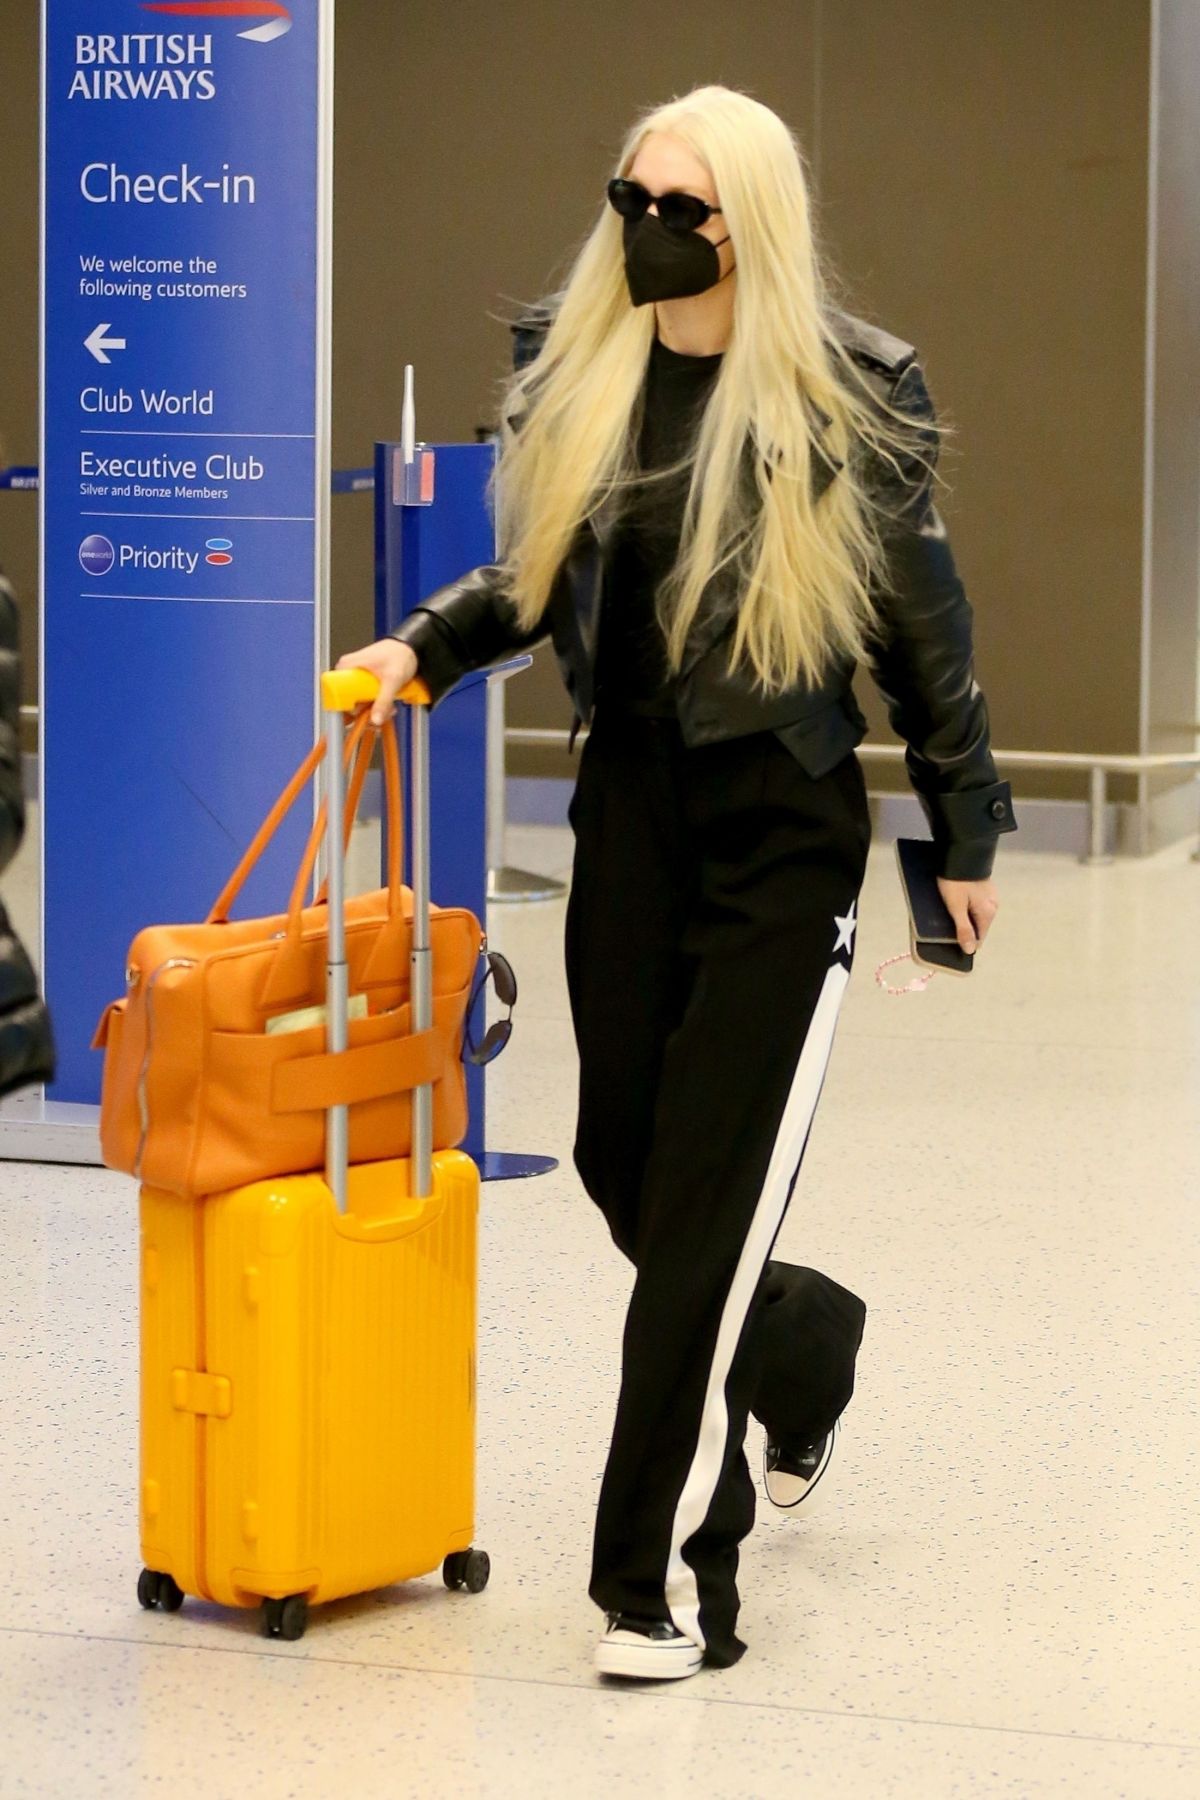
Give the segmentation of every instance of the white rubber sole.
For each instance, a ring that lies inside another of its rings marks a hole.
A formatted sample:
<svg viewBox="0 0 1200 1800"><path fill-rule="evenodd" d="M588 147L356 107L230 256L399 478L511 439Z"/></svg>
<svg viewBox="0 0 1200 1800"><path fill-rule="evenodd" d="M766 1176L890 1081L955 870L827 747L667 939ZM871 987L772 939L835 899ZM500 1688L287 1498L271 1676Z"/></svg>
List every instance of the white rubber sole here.
<svg viewBox="0 0 1200 1800"><path fill-rule="evenodd" d="M802 1506L807 1514L815 1509L819 1487L832 1458L840 1423L836 1422L827 1438L823 1455L813 1477L806 1479L777 1471L768 1473L766 1462L766 1452L764 1443L763 1480L767 1498L776 1509L786 1511L797 1510Z"/></svg>
<svg viewBox="0 0 1200 1800"><path fill-rule="evenodd" d="M703 1654L699 1647L689 1639L656 1643L646 1640L638 1632L607 1632L596 1647L595 1666L600 1674L642 1680L670 1680L686 1678L702 1668Z"/></svg>

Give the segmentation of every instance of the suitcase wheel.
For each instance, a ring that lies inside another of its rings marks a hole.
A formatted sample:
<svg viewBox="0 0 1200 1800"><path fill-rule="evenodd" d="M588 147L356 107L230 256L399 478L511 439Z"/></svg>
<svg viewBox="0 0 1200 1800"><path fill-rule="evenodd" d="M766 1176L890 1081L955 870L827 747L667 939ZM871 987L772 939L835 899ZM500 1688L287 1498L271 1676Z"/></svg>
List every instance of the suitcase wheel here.
<svg viewBox="0 0 1200 1800"><path fill-rule="evenodd" d="M463 1552L453 1553L446 1558L443 1565L443 1579L446 1586L452 1590L464 1590L471 1593L481 1593L488 1584L490 1573L490 1560L486 1552L473 1548Z"/></svg>
<svg viewBox="0 0 1200 1800"><path fill-rule="evenodd" d="M138 1599L143 1608L149 1610L159 1609L169 1612L175 1612L183 1605L184 1594L169 1574L143 1569L138 1579Z"/></svg>
<svg viewBox="0 0 1200 1800"><path fill-rule="evenodd" d="M308 1619L308 1602L306 1594L298 1594L282 1599L266 1599L263 1604L262 1634L270 1638L280 1638L286 1641L297 1641L305 1635Z"/></svg>

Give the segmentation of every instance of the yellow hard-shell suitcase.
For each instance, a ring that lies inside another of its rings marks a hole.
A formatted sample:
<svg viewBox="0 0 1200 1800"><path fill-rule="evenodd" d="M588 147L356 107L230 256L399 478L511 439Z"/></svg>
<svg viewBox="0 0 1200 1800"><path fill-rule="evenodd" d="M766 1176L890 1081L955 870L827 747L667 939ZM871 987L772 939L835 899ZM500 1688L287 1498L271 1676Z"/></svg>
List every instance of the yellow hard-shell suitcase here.
<svg viewBox="0 0 1200 1800"><path fill-rule="evenodd" d="M262 1605L265 1634L293 1639L304 1633L309 1605L442 1570L447 1585L479 1592L488 1581L488 1557L473 1547L478 1171L461 1151L430 1152L430 1088L415 1091L412 1158L347 1168L345 1107L329 1112L327 1172L268 1180L198 1200L143 1188L141 1196L141 1604L174 1611L187 1593L240 1609ZM373 678L356 671L324 678L330 858L328 1017L330 1051L346 1048L342 715L377 691ZM414 703L411 770L414 892L413 1029L424 1030L432 1018L429 947L428 707Z"/></svg>

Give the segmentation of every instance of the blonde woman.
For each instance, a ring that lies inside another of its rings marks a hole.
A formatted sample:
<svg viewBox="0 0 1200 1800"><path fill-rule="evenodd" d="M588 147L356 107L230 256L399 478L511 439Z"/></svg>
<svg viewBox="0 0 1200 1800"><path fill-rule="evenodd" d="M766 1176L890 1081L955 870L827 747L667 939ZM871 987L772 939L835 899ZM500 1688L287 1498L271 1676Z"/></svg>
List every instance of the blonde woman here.
<svg viewBox="0 0 1200 1800"><path fill-rule="evenodd" d="M672 1679L738 1660L737 1548L754 1521L754 1491L742 1446L750 1410L765 1425L767 1495L794 1507L824 1474L838 1416L849 1399L866 1308L827 1276L768 1260L799 1170L850 969L870 825L857 745L866 727L850 689L856 661L867 661L884 691L941 856L941 889L967 949L983 940L998 905L990 876L997 833L1014 828L1008 786L995 780L984 699L972 673L971 614L930 492L939 430L912 347L834 307L815 253L801 152L780 118L748 95L709 85L644 114L629 133L603 207L562 292L521 322L526 354L507 391L496 483L501 558L429 596L388 639L342 660L380 675L379 720L418 669L437 699L464 673L551 636L586 739L570 810L577 846L565 937L569 991L580 1062L576 1168L637 1274L624 1332L621 1391L596 1522L591 1595L607 1615L596 1664L607 1675Z"/></svg>

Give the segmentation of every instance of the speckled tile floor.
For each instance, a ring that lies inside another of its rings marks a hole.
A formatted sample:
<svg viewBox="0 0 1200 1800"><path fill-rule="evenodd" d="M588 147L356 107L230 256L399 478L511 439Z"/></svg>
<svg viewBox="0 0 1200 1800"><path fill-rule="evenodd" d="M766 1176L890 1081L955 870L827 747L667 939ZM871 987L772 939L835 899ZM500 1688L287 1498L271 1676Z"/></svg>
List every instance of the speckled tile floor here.
<svg viewBox="0 0 1200 1800"><path fill-rule="evenodd" d="M1183 848L1105 869L1015 852L1001 859L1002 916L971 983L937 982L920 998L888 999L871 983L872 964L903 943L891 849L872 853L855 971L817 1124L781 1248L852 1285L870 1305L859 1380L819 1512L804 1521L761 1512L742 1564L744 1662L659 1691L612 1691L596 1683L589 1658L599 1619L585 1596L590 1527L615 1388L626 1273L569 1167L575 1069L560 966L562 902L493 910L491 934L519 968L519 1025L491 1089L495 1147L558 1154L556 1174L484 1189L479 1539L493 1554L493 1584L478 1598L447 1594L435 1579L329 1607L299 1644L266 1643L250 1619L189 1602L179 1615L144 1615L136 1605L135 1210L131 1183L108 1172L0 1164L0 1796L371 1797L701 1795L753 1800L833 1788L846 1800L1079 1796L1081 1800L1194 1800L1200 1793L1200 1607L1197 1603L1197 1367L1200 1362L1200 871ZM527 827L509 837L513 863L564 872L567 834ZM17 916L32 924L27 858L15 881Z"/></svg>

